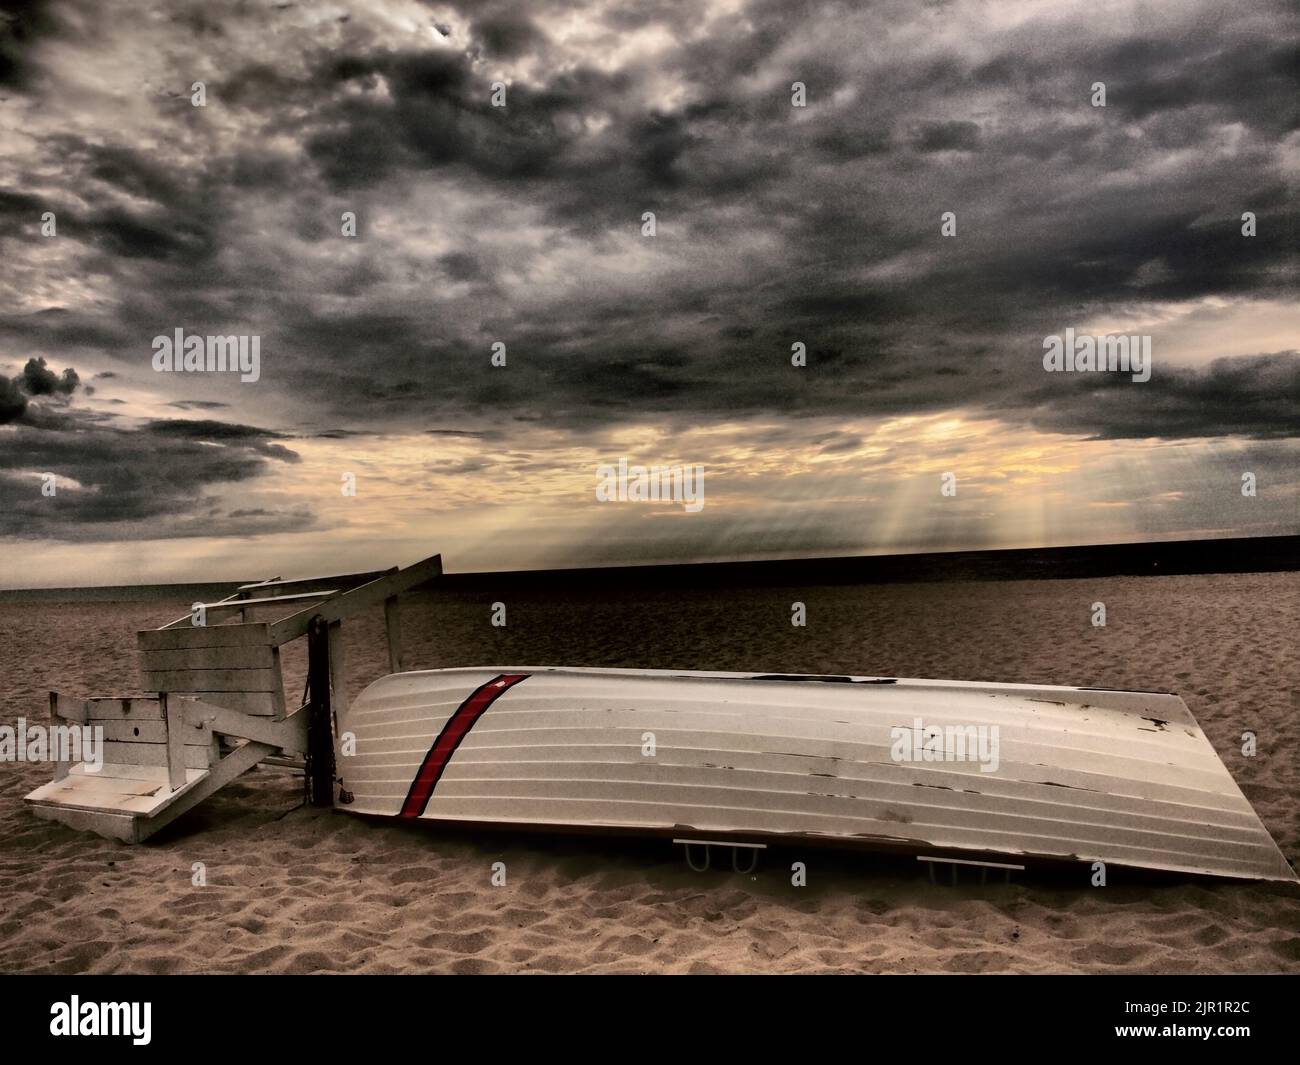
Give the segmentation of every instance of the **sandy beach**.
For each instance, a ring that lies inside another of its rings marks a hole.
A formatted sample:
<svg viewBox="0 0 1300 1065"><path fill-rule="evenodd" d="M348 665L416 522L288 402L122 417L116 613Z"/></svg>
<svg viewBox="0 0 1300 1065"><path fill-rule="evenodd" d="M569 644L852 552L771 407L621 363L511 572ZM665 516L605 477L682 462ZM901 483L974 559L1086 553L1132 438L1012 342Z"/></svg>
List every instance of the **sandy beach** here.
<svg viewBox="0 0 1300 1065"><path fill-rule="evenodd" d="M274 768L254 771L143 845L132 847L83 835L31 815L21 797L49 777L48 765L0 765L0 971L37 973L310 972L635 972L1300 973L1300 893L1291 887L1113 875L1106 889L1026 873L1009 885L932 885L914 863L832 852L768 853L755 874L692 873L667 843L515 834L468 835L374 821L303 806L301 778ZM1300 573L1267 574L578 594L564 598L496 589L413 594L403 604L408 667L553 664L884 675L1169 690L1180 694L1293 866L1300 853ZM185 613L186 602L0 602L0 721L45 721L48 689L78 696L131 693L138 683L134 633ZM380 610L344 627L354 693L387 670ZM301 692L304 664L300 647L285 662L287 691ZM808 863L808 887L791 887L788 870L793 857ZM1259 734L1258 755L1243 757L1239 737L1247 728ZM494 599L509 603L508 627L488 623ZM807 603L808 628L791 628L790 603ZM1109 624L1092 628L1089 604L1105 601ZM493 862L506 862L506 886L490 884ZM196 861L206 867L206 887L191 884Z"/></svg>

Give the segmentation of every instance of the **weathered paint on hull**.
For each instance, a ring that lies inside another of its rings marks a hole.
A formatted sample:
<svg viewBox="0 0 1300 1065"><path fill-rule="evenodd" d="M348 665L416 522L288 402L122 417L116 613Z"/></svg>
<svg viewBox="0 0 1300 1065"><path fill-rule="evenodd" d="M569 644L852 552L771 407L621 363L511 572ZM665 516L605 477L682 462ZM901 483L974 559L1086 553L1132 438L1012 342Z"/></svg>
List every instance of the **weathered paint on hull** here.
<svg viewBox="0 0 1300 1065"><path fill-rule="evenodd" d="M369 686L340 717L338 731L356 736L356 754L338 759L350 812L448 822L778 840L791 837L890 850L1081 861L1227 877L1295 881L1293 872L1180 698L1171 694L882 678L820 678L658 671L515 667L424 671L389 675ZM897 727L915 734L917 718L925 728L997 728L997 760L896 761Z"/></svg>

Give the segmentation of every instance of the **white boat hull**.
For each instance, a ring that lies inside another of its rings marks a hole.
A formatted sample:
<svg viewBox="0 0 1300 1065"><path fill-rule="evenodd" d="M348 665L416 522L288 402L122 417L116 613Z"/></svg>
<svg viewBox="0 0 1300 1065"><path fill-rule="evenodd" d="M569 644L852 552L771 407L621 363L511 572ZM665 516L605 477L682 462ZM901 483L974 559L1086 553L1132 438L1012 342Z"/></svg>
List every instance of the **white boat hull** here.
<svg viewBox="0 0 1300 1065"><path fill-rule="evenodd" d="M522 667L440 670L389 675L375 682L339 715L339 768L349 812L430 821L780 842L820 842L957 857L999 856L1088 862L1250 879L1296 880L1293 872L1180 698L1170 694L881 678L777 678L748 674ZM967 730L984 728L983 756L951 760L933 746L926 758L924 730Z"/></svg>

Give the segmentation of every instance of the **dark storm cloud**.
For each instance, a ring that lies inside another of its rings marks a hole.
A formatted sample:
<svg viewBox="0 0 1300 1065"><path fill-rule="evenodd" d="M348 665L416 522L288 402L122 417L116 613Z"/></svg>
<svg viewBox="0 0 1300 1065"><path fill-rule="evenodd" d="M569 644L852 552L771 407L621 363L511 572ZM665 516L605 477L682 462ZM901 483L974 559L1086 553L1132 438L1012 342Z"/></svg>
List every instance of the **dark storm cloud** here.
<svg viewBox="0 0 1300 1065"><path fill-rule="evenodd" d="M59 28L53 5L42 0L8 0L0 13L0 86L21 89L28 88L37 68L32 56L33 51Z"/></svg>
<svg viewBox="0 0 1300 1065"><path fill-rule="evenodd" d="M475 21L472 27L473 34L480 42L486 54L493 57L511 58L522 55L529 50L538 46L545 40L544 36L528 17L516 11L503 11L482 17Z"/></svg>
<svg viewBox="0 0 1300 1065"><path fill-rule="evenodd" d="M473 255L462 252L452 252L440 257L438 261L450 279L454 281L473 281L482 279L486 276L482 265Z"/></svg>
<svg viewBox="0 0 1300 1065"><path fill-rule="evenodd" d="M83 347L91 347L113 349L127 342L128 334L119 321L110 320L98 313L82 311L73 312L61 307L47 307L35 313L0 313L0 337L12 337L14 347L70 350Z"/></svg>
<svg viewBox="0 0 1300 1065"><path fill-rule="evenodd" d="M509 183L562 177L568 168L558 166L579 138L578 123L602 94L613 96L626 87L628 79L583 68L559 73L540 89L524 84L510 86L506 108L491 106L489 84L475 68L471 52L428 51L384 51L322 57L296 91L312 93L313 106L300 131L306 151L328 183L338 191L370 186L404 171L464 167L485 181Z"/></svg>
<svg viewBox="0 0 1300 1065"><path fill-rule="evenodd" d="M27 410L28 400L15 383L6 377L0 377L0 425L6 424L20 417Z"/></svg>
<svg viewBox="0 0 1300 1065"><path fill-rule="evenodd" d="M918 151L925 152L958 151L969 152L977 149L980 137L980 128L976 123L965 121L935 122L923 124L914 136L913 143Z"/></svg>
<svg viewBox="0 0 1300 1065"><path fill-rule="evenodd" d="M75 135L52 137L51 148L59 152L81 191L94 193L90 211L60 204L58 210L64 235L91 244L113 258L157 260L173 266L182 260L188 270L205 266L219 243L220 218L217 193L230 164L206 173L178 173L131 147L101 144Z"/></svg>
<svg viewBox="0 0 1300 1065"><path fill-rule="evenodd" d="M283 434L249 426L210 420L184 420L175 419L149 422L142 430L157 436L233 446L248 452L292 463L300 461L297 453L273 441L285 438Z"/></svg>
<svg viewBox="0 0 1300 1065"><path fill-rule="evenodd" d="M24 417L30 422L42 413L40 408L34 408L29 405L29 397L47 397L55 403L64 403L80 385L80 379L75 370L69 367L60 374L50 369L44 357L33 357L28 360L21 371L11 379L0 375L0 426ZM45 418L59 417L53 412L44 412Z"/></svg>
<svg viewBox="0 0 1300 1065"><path fill-rule="evenodd" d="M146 295L135 285L123 291L112 315L97 307L72 310L56 305L31 313L0 313L0 340L11 338L11 348L38 346L72 353L80 349L119 350L129 345L145 345L158 331L157 322L137 321L131 306L143 299L155 310L159 305L182 306L184 314L210 314L209 286L223 279L211 262L219 244L222 169L205 174L175 176L134 148L99 144L76 135L50 134L45 143L61 160L65 189L44 199L0 189L0 210L31 221L17 233L7 225L0 232L0 250L22 255L38 240L51 248L74 244L85 249L81 275L114 277L157 268L146 288L159 287ZM42 212L49 210L57 217L58 237L44 238L34 236ZM163 325L174 325L173 309L162 318Z"/></svg>
<svg viewBox="0 0 1300 1065"><path fill-rule="evenodd" d="M281 434L246 425L188 420L150 422L141 430L122 427L114 418L77 411L47 411L33 403L25 404L20 417L5 431L0 448L0 536L80 541L135 537L154 539L230 534L244 536L311 526L315 518L298 505L248 522L248 508L231 508L210 490L252 481L267 471L270 462L297 462L298 454L276 442ZM54 497L43 495L39 473L52 473L59 479ZM0 379L0 411L13 398L8 379Z"/></svg>
<svg viewBox="0 0 1300 1065"><path fill-rule="evenodd" d="M1247 124L1282 134L1300 127L1300 106L1295 97L1297 72L1300 68L1300 45L1282 33L1277 39L1228 42L1225 47L1213 50L1201 48L1187 53L1184 41L1138 38L1118 43L1098 56L1099 80L1107 81L1115 106L1127 116L1140 120L1161 112L1194 111L1205 107ZM1277 108L1260 108L1260 101L1277 100Z"/></svg>
<svg viewBox="0 0 1300 1065"><path fill-rule="evenodd" d="M823 454L831 454L843 451L852 451L861 445L863 441L862 437L856 434L836 431L810 441Z"/></svg>
<svg viewBox="0 0 1300 1065"><path fill-rule="evenodd" d="M0 193L6 256L37 256L39 212L58 210L61 240L84 255L68 279L107 278L103 296L0 315L0 340L25 351L97 350L139 384L151 335L175 327L266 336L264 387L285 427L336 434L440 425L473 433L491 424L583 429L652 417L699 421L790 412L860 416L964 410L1091 435L1279 435L1281 410L1257 395L1244 418L1227 409L1277 368L1258 359L1240 362L1242 380L1158 366L1148 386L1099 385L1071 409L1032 372L1042 335L1148 302L1293 298L1298 211L1279 140L1297 125L1294 16L1283 4L1167 16L1138 28L1098 24L1086 5L1031 9L1012 26L985 26L968 5L950 4L942 17L967 20L963 32L924 31L922 8L888 3L865 9L765 0L711 22L691 3L612 4L584 22L582 47L566 43L570 4L474 5L431 6L414 33L356 11L347 23L301 23L306 13L221 6L198 22L175 22L146 137L35 122L29 132L58 177L28 158ZM27 89L62 76L30 32L22 51ZM191 108L186 91L197 70L209 70L209 108ZM223 442L264 459L280 444L266 435ZM153 445L191 441L176 428L139 430ZM630 33L676 42L659 52L628 45ZM338 236L342 210L359 213L358 238ZM492 342L508 342L509 369L489 367ZM170 393L181 409L217 410L212 401ZM957 212L958 237L939 237L940 212ZM1108 108L1088 106L1091 83L1107 82ZM491 106L490 84L508 80L508 107ZM807 84L809 107L790 107L791 82ZM808 344L807 368L790 367L791 342ZM1242 238L1240 214L1258 212L1259 235ZM657 213L658 237L640 238L642 212Z"/></svg>
<svg viewBox="0 0 1300 1065"><path fill-rule="evenodd" d="M146 431L160 435L196 440L217 441L238 441L258 443L268 440L283 438L283 434L246 425L208 420L178 420L151 421L144 427Z"/></svg>
<svg viewBox="0 0 1300 1065"><path fill-rule="evenodd" d="M349 95L314 111L308 144L325 177L341 189L385 181L420 164L469 172L462 180L515 188L514 195L585 237L636 223L639 207L655 208L667 233L682 224L723 244L751 231L780 233L782 251L737 279L686 271L679 279L658 281L630 311L589 289L545 310L498 305L494 327L516 345L571 367L571 375L523 367L530 387L505 390L510 403L542 383L552 415L576 419L644 407L743 413L785 405L781 359L755 362L759 342L775 353L790 335L816 338L838 366L834 381L810 383L808 402L889 411L932 407L959 394L930 389L911 361L919 351L941 349L952 331L972 333L962 364L939 367L944 375L971 378L962 392L972 406L1001 393L996 338L1063 314L1135 299L1193 299L1210 294L1283 292L1296 216L1263 173L1246 188L1225 188L1226 178L1177 167L1157 188L1110 191L1102 177L1158 158L1085 106L1088 78L1106 77L1125 95L1145 62L1154 101L1129 121L1155 117L1157 140L1180 140L1168 116L1186 113L1201 133L1228 120L1271 131L1278 119L1246 106L1248 93L1176 92L1177 78L1237 84L1281 100L1285 88L1281 50L1265 43L1264 62L1247 72L1245 58L1261 46L1250 32L1224 49L1220 35L1108 46L1085 62L1063 45L1037 40L1038 50L975 60L958 54L899 60L860 74L838 56L775 57L790 39L775 30L784 10L752 5L753 33L714 36L669 58L670 76L700 90L698 99L670 113L643 105L641 71L606 73L575 67L542 86L512 86L509 108L495 115L467 54L374 54L330 59L329 73L350 83L382 75L390 92L372 97ZM974 120L939 116L974 82L988 86L1029 80L1038 99L1015 107L987 138ZM953 175L938 160L921 176L943 196L911 211L917 194L897 177L904 152L937 156L997 149L995 160ZM448 335L438 359L466 382L451 402L477 407L475 338ZM923 273L900 282L855 280L863 267L912 250L935 253ZM680 368L668 373L645 369L664 323L695 313L679 330ZM939 206L959 207L964 218L994 210L941 254L934 237ZM1217 206L1238 199L1270 210L1267 231L1243 246L1237 217ZM871 106L819 114L817 88L856 86ZM785 95L796 73L811 85L815 106L796 129ZM803 176L831 164L855 179L810 198ZM440 259L454 280L484 279L478 260L453 253ZM1034 159L1020 189L1004 179L1008 159ZM594 138L578 132L582 120L611 112L616 119ZM767 70L766 84L737 89L735 76ZM865 202L852 194L875 178L885 193ZM752 316L756 293L763 319L736 336L737 321ZM357 381L365 396L396 399L391 390ZM745 380L731 370L740 362L752 367Z"/></svg>
<svg viewBox="0 0 1300 1065"><path fill-rule="evenodd" d="M180 401L174 401L168 404L169 406L184 410L216 410L225 409L231 406L227 403L216 401L188 400L182 400Z"/></svg>
<svg viewBox="0 0 1300 1065"><path fill-rule="evenodd" d="M14 226L21 225L24 221L36 222L45 205L39 198L10 189L0 188L0 217L5 221L5 231L10 232Z"/></svg>
<svg viewBox="0 0 1300 1065"><path fill-rule="evenodd" d="M1051 375L1052 382L1037 393L1042 404L1029 419L1034 426L1053 432L1085 433L1099 439L1141 439L1156 435L1169 439L1209 436L1235 436L1265 439L1295 437L1300 426L1300 354L1292 351L1215 360L1202 371L1171 368L1154 374L1148 382L1134 382L1129 377L1107 374Z"/></svg>
<svg viewBox="0 0 1300 1065"><path fill-rule="evenodd" d="M16 381L20 388L32 396L70 396L80 384L79 377L75 370L70 367L64 369L61 375L51 370L43 357L29 359Z"/></svg>

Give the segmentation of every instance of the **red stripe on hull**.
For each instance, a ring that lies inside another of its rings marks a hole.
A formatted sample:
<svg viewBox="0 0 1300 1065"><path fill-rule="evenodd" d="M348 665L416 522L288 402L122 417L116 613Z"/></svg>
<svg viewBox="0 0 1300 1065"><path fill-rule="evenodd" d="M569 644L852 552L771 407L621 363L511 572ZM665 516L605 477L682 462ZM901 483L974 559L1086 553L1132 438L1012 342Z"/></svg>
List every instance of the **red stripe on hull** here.
<svg viewBox="0 0 1300 1065"><path fill-rule="evenodd" d="M461 704L444 725L427 754L412 784L399 815L403 817L418 817L422 815L451 757L481 715L509 688L527 678L528 674L508 674L499 676L479 687Z"/></svg>

